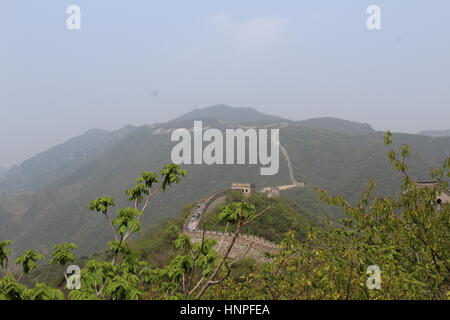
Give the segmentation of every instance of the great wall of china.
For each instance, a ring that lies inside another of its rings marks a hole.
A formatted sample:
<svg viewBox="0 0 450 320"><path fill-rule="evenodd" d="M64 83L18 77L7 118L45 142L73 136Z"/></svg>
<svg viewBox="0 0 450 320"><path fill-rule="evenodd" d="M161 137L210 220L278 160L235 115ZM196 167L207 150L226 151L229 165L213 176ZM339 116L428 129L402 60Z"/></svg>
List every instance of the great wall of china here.
<svg viewBox="0 0 450 320"><path fill-rule="evenodd" d="M202 199L198 200L195 206L191 211L184 225L183 232L191 238L194 243L202 242L203 236L207 239L213 239L217 241L216 250L221 254L225 252L232 239L232 234L215 231L204 231L198 228L201 221L208 209L212 210L216 206L215 203L221 199L225 198L229 191L228 189L215 192ZM267 261L266 253L274 254L278 252L279 246L275 243L253 235L240 234L236 240L230 255L231 258L235 259L243 257L250 257L258 261ZM291 162L287 151L284 147L280 145L281 151L287 163L290 179L292 184L264 188L260 191L269 195L267 196L278 196L280 191L301 187L304 187L304 183L297 181L294 175ZM274 124L262 127L268 127L277 126L281 128L287 127L288 123L283 123L279 124ZM242 128L257 128L255 127L247 127L239 126Z"/></svg>
<svg viewBox="0 0 450 320"><path fill-rule="evenodd" d="M198 201L195 206L191 211L184 225L184 233L190 237L194 243L202 242L203 234L206 239L212 239L217 240L216 249L220 253L224 253L228 247L232 238L232 234L215 231L204 231L198 228L198 226L208 209L213 209L212 207L213 203L222 198L226 197L229 190L220 190L209 195L209 196ZM229 257L236 259L244 256L252 258L259 261L266 261L266 257L265 253L270 253L275 254L278 250L278 245L275 243L253 235L240 234L236 240Z"/></svg>

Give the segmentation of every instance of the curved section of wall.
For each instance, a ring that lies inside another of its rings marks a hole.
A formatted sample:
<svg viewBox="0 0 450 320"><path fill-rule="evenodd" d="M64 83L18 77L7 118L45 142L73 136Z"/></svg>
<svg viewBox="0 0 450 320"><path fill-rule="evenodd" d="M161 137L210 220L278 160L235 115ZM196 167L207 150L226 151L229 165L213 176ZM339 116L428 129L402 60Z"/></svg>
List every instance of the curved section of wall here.
<svg viewBox="0 0 450 320"><path fill-rule="evenodd" d="M213 202L218 199L227 195L230 190L221 190L210 194L204 198L199 200L191 211L184 226L184 234L190 236L193 242L196 243L201 242L204 233L206 239L213 239L217 241L216 249L218 249L219 253L224 253L232 239L233 234L214 231L204 231L198 228L198 226L205 213ZM240 234L236 240L233 248L230 254L230 258L239 258L245 255L247 257L251 257L257 260L263 261L267 260L265 253L269 253L273 254L278 252L279 247L277 244L257 236L244 234ZM221 241L223 241L222 245L218 248Z"/></svg>

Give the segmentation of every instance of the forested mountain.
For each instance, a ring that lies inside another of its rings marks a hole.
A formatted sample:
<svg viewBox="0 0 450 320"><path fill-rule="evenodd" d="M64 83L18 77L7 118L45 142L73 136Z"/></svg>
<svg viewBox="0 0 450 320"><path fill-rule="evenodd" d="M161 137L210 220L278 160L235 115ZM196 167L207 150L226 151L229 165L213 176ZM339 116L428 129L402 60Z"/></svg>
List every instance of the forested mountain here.
<svg viewBox="0 0 450 320"><path fill-rule="evenodd" d="M56 182L61 179L69 175L83 165L87 163L106 150L134 128L133 126L128 126L114 132L110 132L105 130L93 129L80 136L71 139L25 161L19 166L15 166L6 172L4 178L0 180L0 189L9 194L14 193L32 191Z"/></svg>
<svg viewBox="0 0 450 320"><path fill-rule="evenodd" d="M450 137L450 129L448 130L430 130L422 131L418 133L420 135L424 135L434 137Z"/></svg>
<svg viewBox="0 0 450 320"><path fill-rule="evenodd" d="M325 117L321 118L317 118L300 121L296 122L298 124L302 126L318 128L331 130L349 134L356 134L373 133L374 129L370 125L366 123L360 123L353 121L344 120L330 117Z"/></svg>
<svg viewBox="0 0 450 320"><path fill-rule="evenodd" d="M37 248L46 254L53 244L68 241L77 243L79 253L86 254L104 248L105 241L109 239L109 230L100 216L86 210L88 201L103 195L109 195L117 199L117 209L127 205L124 190L134 185L135 181L142 171L159 171L163 165L170 162L170 154L175 142L170 141L170 130L181 127L192 127L192 119L210 119L204 122L206 126L222 129L255 122L286 123L280 130L281 142L288 152L296 179L306 183L306 187L287 191L283 194L298 207L313 216L339 218L341 211L323 206L313 188L323 188L334 194L342 194L356 200L366 185L368 178L374 178L379 184L379 193L394 194L399 188L399 173L389 169L382 132L376 132L368 125L335 119L302 121L296 122L262 114L252 109L231 108L224 105L194 111L167 123L137 127L129 126L116 131L92 130L38 155L11 169L0 180L0 189L7 193L0 196L0 238L13 240L14 249ZM189 175L182 183L173 187L170 195L162 194L155 199L143 221L144 229L162 218L178 216L185 204L190 203L214 191L229 188L232 182L252 181L259 188L290 183L286 161L280 153L280 170L276 176L261 176L257 165L184 165ZM407 134L396 134L394 140L397 145L406 143L412 146L413 154L410 160L411 172L415 178L425 178L431 167L442 165L445 157L450 155L450 138L436 138Z"/></svg>

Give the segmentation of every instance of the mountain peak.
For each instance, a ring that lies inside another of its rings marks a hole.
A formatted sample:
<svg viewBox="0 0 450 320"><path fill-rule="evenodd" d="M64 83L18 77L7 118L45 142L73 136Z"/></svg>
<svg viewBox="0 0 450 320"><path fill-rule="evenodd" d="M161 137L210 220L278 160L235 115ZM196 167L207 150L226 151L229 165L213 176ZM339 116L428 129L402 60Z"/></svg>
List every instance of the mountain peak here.
<svg viewBox="0 0 450 320"><path fill-rule="evenodd" d="M271 115L264 114L253 108L247 107L232 107L224 104L216 105L204 108L198 108L191 111L177 118L172 120L171 122L187 121L202 120L211 119L222 121L222 122L231 124L240 123L251 121L270 120L283 120L280 117Z"/></svg>

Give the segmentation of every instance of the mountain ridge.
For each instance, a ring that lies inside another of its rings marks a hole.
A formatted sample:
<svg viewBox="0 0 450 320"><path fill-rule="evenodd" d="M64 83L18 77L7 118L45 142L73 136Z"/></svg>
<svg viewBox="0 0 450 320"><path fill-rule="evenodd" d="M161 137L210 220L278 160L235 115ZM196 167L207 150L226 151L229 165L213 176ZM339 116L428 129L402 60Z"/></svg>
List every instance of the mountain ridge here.
<svg viewBox="0 0 450 320"><path fill-rule="evenodd" d="M434 137L450 137L450 129L446 130L425 130L418 133L418 135L422 135Z"/></svg>
<svg viewBox="0 0 450 320"><path fill-rule="evenodd" d="M60 162L77 156L72 152L78 152L80 165L85 163L92 158L93 154L87 155L86 153L98 151L99 146L105 147L116 139L120 139L134 131L139 127L130 124L113 131L95 128L89 130L62 143L48 149L24 161L19 165L14 166L9 169L0 170L0 178L4 177L0 181L0 190L9 193L29 191L36 189L57 179L50 180L44 179L42 183L35 183L43 176L30 177L31 182L24 181L24 176L29 175L30 168L39 167L39 163L45 162L48 158L52 158L56 153L60 153ZM203 120L207 126L221 129L234 124L266 124L266 122L278 121L294 122L280 117L262 113L253 108L245 107L233 107L223 104L208 107L195 109L167 122L144 125L153 129L158 133L167 133L176 128L183 127L192 127L192 120ZM325 117L308 119L295 122L299 124L311 127L315 127L347 133L365 131L374 132L370 125L336 118ZM51 168L38 168L42 172L47 173ZM56 167L62 166L65 168L64 164L54 163ZM247 116L241 116L243 111ZM88 145L83 144L88 141ZM56 170L52 166L51 170Z"/></svg>
<svg viewBox="0 0 450 320"><path fill-rule="evenodd" d="M295 123L305 126L324 129L341 132L352 134L357 134L372 133L376 131L369 124L346 120L332 117L320 117L318 118L314 118L298 121Z"/></svg>
<svg viewBox="0 0 450 320"><path fill-rule="evenodd" d="M137 127L127 126L115 131L92 130L88 135L74 138L67 144L55 149L49 149L47 153L28 160L27 167L43 171L26 176L27 172L24 168L15 169L22 184L30 184L16 193L0 195L0 239L14 240L13 248L20 252L26 248L34 248L46 253L55 243L71 241L79 244L79 253L86 254L99 250L109 237L109 230L100 216L93 214L86 209L88 201L103 195L110 195L117 199L117 209L128 205L124 191L132 186L142 171L159 171L164 164L170 162L170 153L175 143L170 141L169 133L180 124L192 126L192 121L180 119L178 121ZM307 184L308 188L291 190L284 193L285 197L305 211L317 216L338 219L341 213L322 205L313 191L314 187L323 188L333 194L343 194L354 199L361 191L370 177L378 181L383 193L393 194L398 187L399 176L390 167L383 140L384 133L359 131L361 127L357 122L352 129L347 122L338 122L343 124L342 128L337 127L325 128L288 120L286 126L280 129L280 140L289 153L296 179ZM233 182L253 181L259 188L286 184L290 181L288 169L284 159L280 155L280 172L274 176L261 176L259 165L183 165L190 175L168 193L161 194L151 203L149 214L142 218L143 227L147 228L163 218L178 216L186 203L191 203L213 191L229 188ZM394 134L395 147L406 143L412 146L411 170L414 177L424 177L431 167L440 165L444 157L450 152L450 138L435 139L430 137L405 134ZM75 157L75 161L66 162L66 158L77 149L81 155L91 150L88 157ZM212 126L221 125L220 130L228 127L217 120L207 120ZM6 181L12 181L10 176L0 180L0 191ZM281 118L272 118L271 123L279 123ZM51 166L56 160L60 160L62 164ZM87 143L83 143L87 137L92 137Z"/></svg>

